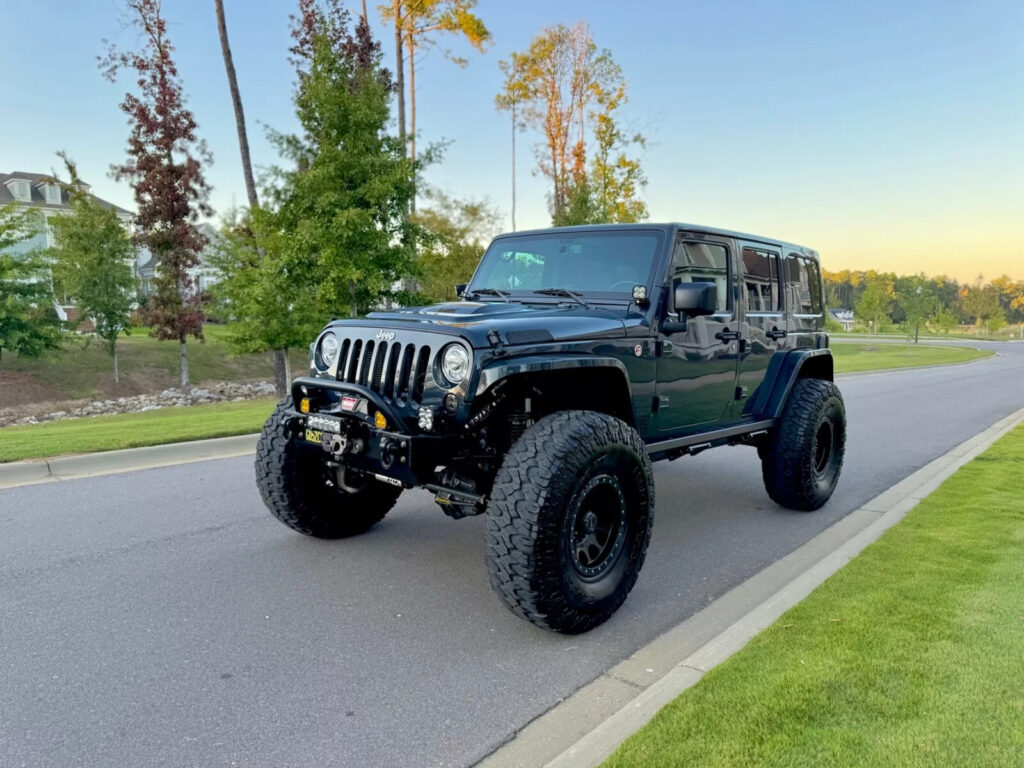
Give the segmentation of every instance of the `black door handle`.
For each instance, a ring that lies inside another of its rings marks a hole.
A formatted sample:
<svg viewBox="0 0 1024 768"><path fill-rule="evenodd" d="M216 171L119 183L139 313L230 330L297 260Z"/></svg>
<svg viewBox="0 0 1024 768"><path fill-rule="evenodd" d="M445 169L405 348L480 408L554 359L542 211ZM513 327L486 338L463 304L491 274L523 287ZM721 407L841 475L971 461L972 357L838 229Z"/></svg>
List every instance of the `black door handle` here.
<svg viewBox="0 0 1024 768"><path fill-rule="evenodd" d="M715 338L725 343L730 343L728 342L739 340L740 336L739 331L730 331L726 328L716 333Z"/></svg>
<svg viewBox="0 0 1024 768"><path fill-rule="evenodd" d="M787 336L787 331L774 328L767 332L765 336L774 341L783 338Z"/></svg>

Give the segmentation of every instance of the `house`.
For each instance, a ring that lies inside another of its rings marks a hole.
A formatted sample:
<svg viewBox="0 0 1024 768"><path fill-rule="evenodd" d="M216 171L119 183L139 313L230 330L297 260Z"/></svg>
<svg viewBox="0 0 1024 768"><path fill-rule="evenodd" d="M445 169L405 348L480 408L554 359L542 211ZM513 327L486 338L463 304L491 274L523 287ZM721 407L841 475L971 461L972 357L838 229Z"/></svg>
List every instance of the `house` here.
<svg viewBox="0 0 1024 768"><path fill-rule="evenodd" d="M7 252L18 255L55 246L54 230L50 223L53 217L69 213L69 194L65 186L49 174L16 171L9 173L0 173L0 208L13 203L19 208L25 209L32 208L39 210L46 225L32 237L20 242L9 248ZM92 196L103 207L113 211L127 232L132 232L133 213L99 197ZM80 313L66 298L56 297L54 303L57 314L61 321L75 323ZM87 318L77 327L82 331L91 330L91 321ZM79 180L78 187L88 193L91 186ZM137 256L133 268L138 269Z"/></svg>
<svg viewBox="0 0 1024 768"><path fill-rule="evenodd" d="M219 275L210 262L210 256L213 245L222 238L220 234L210 223L203 222L196 227L209 243L199 255L199 263L190 272L191 277L195 280L200 293L206 292L211 286L219 281ZM143 249L146 256L144 262L138 267L139 287L140 296L151 296L155 290L153 283L159 268L156 258Z"/></svg>
<svg viewBox="0 0 1024 768"><path fill-rule="evenodd" d="M842 326L843 330L848 332L853 330L854 324L854 311L850 309L828 309L829 315Z"/></svg>
<svg viewBox="0 0 1024 768"><path fill-rule="evenodd" d="M18 244L12 251L22 253L37 249L48 248L55 244L52 228L48 225L51 218L69 211L69 195L66 189L49 174L31 173L15 171L10 173L0 173L0 207L13 203L23 208L36 208L42 213L47 224L44 230L31 239ZM133 214L129 211L109 202L94 196L95 200L105 208L113 210L127 231L131 231ZM80 181L78 186L88 192L91 186Z"/></svg>

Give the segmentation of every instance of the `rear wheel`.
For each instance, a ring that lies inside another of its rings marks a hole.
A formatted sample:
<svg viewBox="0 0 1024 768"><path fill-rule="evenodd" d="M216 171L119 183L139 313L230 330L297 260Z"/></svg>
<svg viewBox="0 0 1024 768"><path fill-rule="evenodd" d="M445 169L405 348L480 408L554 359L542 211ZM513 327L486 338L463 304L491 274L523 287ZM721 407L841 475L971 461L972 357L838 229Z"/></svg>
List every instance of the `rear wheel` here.
<svg viewBox="0 0 1024 768"><path fill-rule="evenodd" d="M280 403L265 424L257 446L255 469L257 482L263 501L276 518L294 530L309 536L330 539L347 537L364 532L382 519L394 505L402 489L376 481L372 478L346 478L347 490L340 487L336 473L330 470L317 450L302 445L297 436L288 426L286 411L293 409L290 396Z"/></svg>
<svg viewBox="0 0 1024 768"><path fill-rule="evenodd" d="M824 505L833 493L841 471L845 450L846 424L844 404L839 390L834 383L817 379L801 379L796 382L778 422L758 449L762 462L763 480L769 496L780 505L796 510L813 511Z"/></svg>
<svg viewBox="0 0 1024 768"><path fill-rule="evenodd" d="M654 491L651 467L640 436L629 425L609 415L588 411L568 411L544 417L528 429L510 449L496 477L487 510L486 533L486 557L492 587L513 612L542 627L568 633L584 632L608 619L625 600L636 581L650 540L654 509Z"/></svg>

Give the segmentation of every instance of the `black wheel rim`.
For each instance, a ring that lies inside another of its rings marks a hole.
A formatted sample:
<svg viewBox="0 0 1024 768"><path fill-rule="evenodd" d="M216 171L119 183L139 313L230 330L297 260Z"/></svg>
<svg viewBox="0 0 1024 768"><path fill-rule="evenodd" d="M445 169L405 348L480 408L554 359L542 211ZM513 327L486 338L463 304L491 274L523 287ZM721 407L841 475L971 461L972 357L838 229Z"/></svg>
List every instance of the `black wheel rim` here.
<svg viewBox="0 0 1024 768"><path fill-rule="evenodd" d="M834 429L830 420L825 418L817 429L814 440L813 457L814 473L819 476L824 475L831 462L835 438Z"/></svg>
<svg viewBox="0 0 1024 768"><path fill-rule="evenodd" d="M609 474L600 474L591 478L577 494L570 510L568 537L569 556L576 572L586 580L598 580L612 568L623 548L627 529L627 505L625 495L617 478Z"/></svg>

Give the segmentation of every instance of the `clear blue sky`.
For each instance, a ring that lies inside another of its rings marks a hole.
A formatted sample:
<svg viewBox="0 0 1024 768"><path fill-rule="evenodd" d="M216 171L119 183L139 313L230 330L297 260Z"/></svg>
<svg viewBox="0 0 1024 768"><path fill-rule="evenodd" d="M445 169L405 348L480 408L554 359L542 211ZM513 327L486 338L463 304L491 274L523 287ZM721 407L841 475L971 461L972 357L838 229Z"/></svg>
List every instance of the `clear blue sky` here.
<svg viewBox="0 0 1024 768"><path fill-rule="evenodd" d="M991 277L1003 272L1024 279L1024 3L1019 0L939 2L865 0L861 2L613 2L609 0L480 0L478 12L494 34L494 45L482 56L443 40L417 67L420 141L451 140L444 162L428 171L428 181L459 197L489 197L507 217L510 209L509 119L492 107L501 80L497 61L522 48L543 25L586 20L600 46L610 48L631 83L625 122L650 140L643 157L649 180L645 193L652 219L692 221L785 237L820 249L827 268L868 268ZM127 84L102 80L94 62L104 37L132 46L135 32L123 29L116 0L17 2L0 2L0 171L48 171L56 166L55 150L67 149L98 194L131 209L131 190L107 178L109 165L123 157L127 128L118 104ZM164 11L191 107L216 160L208 172L216 210L245 200L234 127L211 0L164 0ZM289 130L294 124L290 100L293 77L286 60L288 0L224 0L256 165L275 162L260 123ZM520 135L518 225L546 226L546 184L532 173L534 136ZM443 57L445 46L471 58L461 70ZM389 31L374 23L390 63Z"/></svg>

